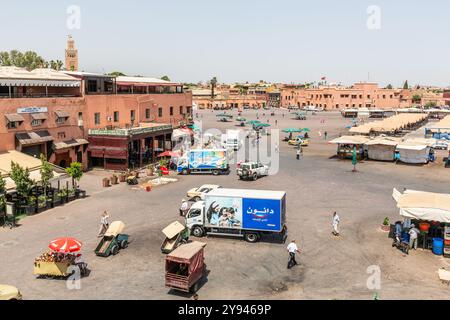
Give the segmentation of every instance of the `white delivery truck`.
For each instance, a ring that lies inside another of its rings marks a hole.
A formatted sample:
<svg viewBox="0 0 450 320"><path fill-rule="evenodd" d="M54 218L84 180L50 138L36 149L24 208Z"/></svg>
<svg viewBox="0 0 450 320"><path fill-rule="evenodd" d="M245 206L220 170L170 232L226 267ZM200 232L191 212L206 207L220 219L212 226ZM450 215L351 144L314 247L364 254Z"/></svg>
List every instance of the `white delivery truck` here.
<svg viewBox="0 0 450 320"><path fill-rule="evenodd" d="M263 234L277 235L284 242L287 236L286 217L286 193L282 191L236 189L220 188L212 190L205 195L205 200L196 202L190 209L186 215L186 225L194 236L199 237L206 235L218 235L242 237L249 242L257 242Z"/></svg>

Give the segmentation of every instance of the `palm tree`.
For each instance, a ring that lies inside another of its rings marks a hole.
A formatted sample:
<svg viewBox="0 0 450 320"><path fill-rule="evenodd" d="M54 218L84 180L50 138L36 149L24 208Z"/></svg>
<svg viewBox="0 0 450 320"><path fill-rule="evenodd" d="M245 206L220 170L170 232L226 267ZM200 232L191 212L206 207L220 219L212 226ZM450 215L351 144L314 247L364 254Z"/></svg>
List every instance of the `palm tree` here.
<svg viewBox="0 0 450 320"><path fill-rule="evenodd" d="M211 98L214 99L215 93L215 89L217 85L217 79L218 78L214 77L210 80L211 90Z"/></svg>

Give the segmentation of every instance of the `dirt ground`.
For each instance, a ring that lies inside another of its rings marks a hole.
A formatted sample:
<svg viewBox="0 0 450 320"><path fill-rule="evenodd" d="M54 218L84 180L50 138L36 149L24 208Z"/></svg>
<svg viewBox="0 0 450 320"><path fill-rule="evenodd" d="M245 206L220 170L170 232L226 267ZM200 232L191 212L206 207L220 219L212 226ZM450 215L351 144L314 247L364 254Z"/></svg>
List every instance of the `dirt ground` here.
<svg viewBox="0 0 450 320"><path fill-rule="evenodd" d="M12 230L0 229L0 283L18 286L26 299L191 299L189 295L175 293L164 287L164 257L159 250L164 237L161 231L168 224L179 219L178 212L180 201L188 189L206 183L214 183L231 188L282 190L287 191L287 222L290 238L296 239L303 253L298 259L302 264L290 270L286 268L288 256L284 245L267 241L251 244L239 239L214 237L200 239L207 243L205 256L209 274L199 293L199 299L372 299L375 290L381 299L448 299L449 287L440 283L437 273L438 268L450 265L445 258L435 256L430 251L414 250L407 257L391 246L391 240L379 228L385 216L394 221L400 219L392 194L393 187L448 193L449 171L443 167L441 152L439 162L423 166L412 166L370 161L358 164L358 172L353 174L351 161L338 160L333 157L336 147L327 143L317 132L327 131L329 139L345 133L350 120L344 119L337 113L321 113L309 116L306 121L293 120L287 111L277 111L275 118L260 113L261 121L269 119L273 129L291 127L307 127L311 129L310 147L304 147L304 157L297 162L294 148L280 141L280 171L276 174L253 182L239 181L233 171L229 176L176 176L177 182L157 187L148 192L122 184L107 189L101 188L101 179L109 173L95 170L85 174L80 185L88 191L89 197L22 220L20 227ZM83 252L92 271L88 277L82 279L80 290L68 290L64 280L37 279L32 273L34 258L46 249L50 240L62 236L74 236L84 243ZM131 245L116 256L108 258L96 257L93 251L100 240L96 237L101 212L106 209L112 214L112 220L122 220L127 224L126 231L131 237ZM226 123L218 122L213 111L200 111L199 116L204 128L237 128L234 122ZM368 266L379 266L381 273L381 288L377 290L368 289L366 283L370 275L367 271ZM331 215L335 210L340 214L342 237L336 238L331 235ZM255 120L255 111L245 111L243 117ZM279 125L273 125L276 118Z"/></svg>

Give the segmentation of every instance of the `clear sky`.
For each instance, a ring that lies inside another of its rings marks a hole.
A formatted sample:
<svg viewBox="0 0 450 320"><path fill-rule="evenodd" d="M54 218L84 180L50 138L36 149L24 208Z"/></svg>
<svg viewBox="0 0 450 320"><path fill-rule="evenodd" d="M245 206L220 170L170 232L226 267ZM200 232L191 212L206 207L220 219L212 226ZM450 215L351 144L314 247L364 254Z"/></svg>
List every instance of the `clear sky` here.
<svg viewBox="0 0 450 320"><path fill-rule="evenodd" d="M33 1L3 1L0 11L0 50L34 50L47 59L63 59L67 35L72 33L79 51L81 71L108 72L118 70L130 75L160 76L168 75L172 80L190 82L206 81L215 75L220 82L253 81L261 80L288 83L320 80L321 76L327 76L328 81L349 84L358 81L371 81L399 86L407 79L412 84L449 86L450 82L450 0L340 0L276 0L158 0L109 0ZM80 29L69 30L67 26L69 5L78 5L81 11ZM371 4L380 7L380 29L371 30L367 26L367 20L377 16L366 13Z"/></svg>

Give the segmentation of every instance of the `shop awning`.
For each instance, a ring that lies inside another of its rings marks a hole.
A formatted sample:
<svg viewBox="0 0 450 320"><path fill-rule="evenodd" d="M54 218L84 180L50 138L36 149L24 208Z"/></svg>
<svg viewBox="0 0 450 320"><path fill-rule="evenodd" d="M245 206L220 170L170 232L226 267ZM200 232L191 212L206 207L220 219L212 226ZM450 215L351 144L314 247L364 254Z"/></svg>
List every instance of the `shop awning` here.
<svg viewBox="0 0 450 320"><path fill-rule="evenodd" d="M17 79L0 79L0 86L30 86L53 87L80 87L80 81L73 81L55 80L51 80Z"/></svg>
<svg viewBox="0 0 450 320"><path fill-rule="evenodd" d="M87 140L83 139L70 139L72 140L63 141L55 143L54 144L54 149L56 150L60 150L62 149L75 147L88 144L90 143Z"/></svg>
<svg viewBox="0 0 450 320"><path fill-rule="evenodd" d="M34 113L32 114L31 115L32 119L35 120L46 120L48 117L46 113Z"/></svg>
<svg viewBox="0 0 450 320"><path fill-rule="evenodd" d="M55 111L56 116L59 118L68 118L70 117L70 113L66 111Z"/></svg>
<svg viewBox="0 0 450 320"><path fill-rule="evenodd" d="M19 114L5 114L5 118L6 118L8 122L23 122L24 120L23 116L22 116Z"/></svg>
<svg viewBox="0 0 450 320"><path fill-rule="evenodd" d="M393 197L397 202L397 206L400 210L400 215L409 218L430 221L436 221L446 223L450 223L450 194L444 194L410 190L406 190L402 195L398 190L394 189L393 192Z"/></svg>
<svg viewBox="0 0 450 320"><path fill-rule="evenodd" d="M27 145L38 144L47 142L55 140L53 138L47 130L42 130L42 131L23 133L18 133L16 134L16 138L22 146L23 145Z"/></svg>

